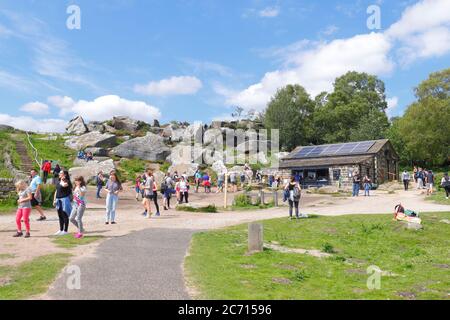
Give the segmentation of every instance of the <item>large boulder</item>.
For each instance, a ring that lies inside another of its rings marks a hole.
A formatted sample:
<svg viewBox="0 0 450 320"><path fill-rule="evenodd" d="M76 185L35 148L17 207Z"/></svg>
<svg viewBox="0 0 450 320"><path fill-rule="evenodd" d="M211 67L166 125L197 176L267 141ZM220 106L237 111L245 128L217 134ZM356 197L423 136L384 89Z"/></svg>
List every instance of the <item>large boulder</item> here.
<svg viewBox="0 0 450 320"><path fill-rule="evenodd" d="M105 125L103 123L95 121L94 121L87 123L87 127L90 132L97 131L103 133L105 132Z"/></svg>
<svg viewBox="0 0 450 320"><path fill-rule="evenodd" d="M183 164L173 165L169 168L169 172L172 173L176 171L177 172L180 174L185 174L189 177L193 177L195 173L198 169L199 168L199 164L195 163L190 163L192 164Z"/></svg>
<svg viewBox="0 0 450 320"><path fill-rule="evenodd" d="M216 160L212 165L212 170L218 174L218 175L223 174L227 172L227 169L222 160Z"/></svg>
<svg viewBox="0 0 450 320"><path fill-rule="evenodd" d="M133 133L140 129L144 124L144 122L132 119L128 117L123 116L119 116L117 117L113 117L112 122L111 120L111 125L114 129Z"/></svg>
<svg viewBox="0 0 450 320"><path fill-rule="evenodd" d="M76 150L83 150L89 147L103 148L107 148L114 147L117 143L117 139L115 135L111 134L102 133L95 131L77 137L73 137L65 142L65 145L70 148Z"/></svg>
<svg viewBox="0 0 450 320"><path fill-rule="evenodd" d="M66 128L66 133L70 134L81 135L86 133L87 131L88 133L88 129L82 117L81 116L77 116L77 117L69 121L68 125Z"/></svg>
<svg viewBox="0 0 450 320"><path fill-rule="evenodd" d="M87 153L90 152L92 153L94 157L107 157L108 155L108 150L104 148L94 147L89 147L85 149L86 154Z"/></svg>
<svg viewBox="0 0 450 320"><path fill-rule="evenodd" d="M164 161L171 154L171 149L164 144L164 140L162 137L149 132L148 132L146 136L132 139L123 143L112 150L111 153L117 156L124 158L135 158L143 160L152 161Z"/></svg>
<svg viewBox="0 0 450 320"><path fill-rule="evenodd" d="M101 170L107 176L111 171L115 169L114 161L111 159L104 161L100 162L96 161L91 161L87 162L84 166L78 167L74 167L68 170L72 180L76 178L75 177L79 176L83 176L88 183L95 180L97 175Z"/></svg>

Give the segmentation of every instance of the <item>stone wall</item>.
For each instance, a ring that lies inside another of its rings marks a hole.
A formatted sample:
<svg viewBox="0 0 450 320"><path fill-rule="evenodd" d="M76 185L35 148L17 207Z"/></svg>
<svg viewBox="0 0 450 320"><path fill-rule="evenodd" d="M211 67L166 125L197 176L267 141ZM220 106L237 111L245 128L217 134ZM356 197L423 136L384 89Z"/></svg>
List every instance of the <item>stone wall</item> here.
<svg viewBox="0 0 450 320"><path fill-rule="evenodd" d="M11 197L15 195L15 188L14 179L6 179L0 178L0 200L6 199Z"/></svg>

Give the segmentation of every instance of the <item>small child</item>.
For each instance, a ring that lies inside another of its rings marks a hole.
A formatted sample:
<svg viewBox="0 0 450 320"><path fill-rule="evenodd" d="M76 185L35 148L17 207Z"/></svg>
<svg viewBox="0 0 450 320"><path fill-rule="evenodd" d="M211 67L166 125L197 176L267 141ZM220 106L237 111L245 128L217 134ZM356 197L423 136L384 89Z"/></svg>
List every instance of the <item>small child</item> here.
<svg viewBox="0 0 450 320"><path fill-rule="evenodd" d="M75 188L73 194L73 205L71 214L69 220L77 227L78 231L74 236L78 239L82 238L85 231L83 225L82 219L86 208L86 202L85 197L87 189L86 188L86 184L84 178L81 176L75 178Z"/></svg>
<svg viewBox="0 0 450 320"><path fill-rule="evenodd" d="M26 229L26 233L25 238L30 238L30 225L29 218L31 211L32 205L31 207L32 194L28 187L27 183L24 181L18 181L15 186L19 197L18 202L18 208L16 216L17 233L13 236L17 238L23 236L22 227L22 218L24 222Z"/></svg>

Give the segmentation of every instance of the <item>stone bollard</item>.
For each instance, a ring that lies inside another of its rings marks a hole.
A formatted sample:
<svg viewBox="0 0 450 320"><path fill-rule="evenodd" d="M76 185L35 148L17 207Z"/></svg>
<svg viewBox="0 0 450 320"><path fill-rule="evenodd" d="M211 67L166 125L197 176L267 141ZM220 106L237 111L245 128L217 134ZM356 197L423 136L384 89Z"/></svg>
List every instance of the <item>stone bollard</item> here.
<svg viewBox="0 0 450 320"><path fill-rule="evenodd" d="M248 249L249 253L262 252L263 250L263 227L262 223L258 223L254 222L256 223L249 223L248 228Z"/></svg>
<svg viewBox="0 0 450 320"><path fill-rule="evenodd" d="M276 190L274 190L273 196L274 206L277 207L279 206L278 191Z"/></svg>

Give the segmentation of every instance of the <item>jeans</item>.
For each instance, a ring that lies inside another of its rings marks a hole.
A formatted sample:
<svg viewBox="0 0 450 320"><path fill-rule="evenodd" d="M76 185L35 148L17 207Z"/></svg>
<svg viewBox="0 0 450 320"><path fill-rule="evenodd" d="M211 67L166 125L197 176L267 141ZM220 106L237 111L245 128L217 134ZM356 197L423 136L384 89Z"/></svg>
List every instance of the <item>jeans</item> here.
<svg viewBox="0 0 450 320"><path fill-rule="evenodd" d="M60 227L60 231L68 232L69 222L69 215L63 210L63 206L64 205L60 204L58 209L57 210L59 221ZM60 201L61 203L61 200L57 200Z"/></svg>
<svg viewBox="0 0 450 320"><path fill-rule="evenodd" d="M107 197L106 198L106 222L115 222L116 214L116 209L118 201L118 196L114 194L108 193Z"/></svg>
<svg viewBox="0 0 450 320"><path fill-rule="evenodd" d="M359 196L360 185L358 183L354 183L353 186L353 191L352 195L353 197L358 196Z"/></svg>
<svg viewBox="0 0 450 320"><path fill-rule="evenodd" d="M365 184L364 187L364 196L370 196L370 184Z"/></svg>
<svg viewBox="0 0 450 320"><path fill-rule="evenodd" d="M289 200L289 214L291 218L293 214L293 209L295 206L295 213L297 218L299 218L299 201L295 201Z"/></svg>
<svg viewBox="0 0 450 320"><path fill-rule="evenodd" d="M97 191L96 196L98 200L101 196L100 194L103 187L104 186L98 185L97 187Z"/></svg>
<svg viewBox="0 0 450 320"><path fill-rule="evenodd" d="M84 231L83 224L82 220L86 207L84 204L82 205L75 202L72 209L72 212L69 219L79 230L82 234Z"/></svg>

